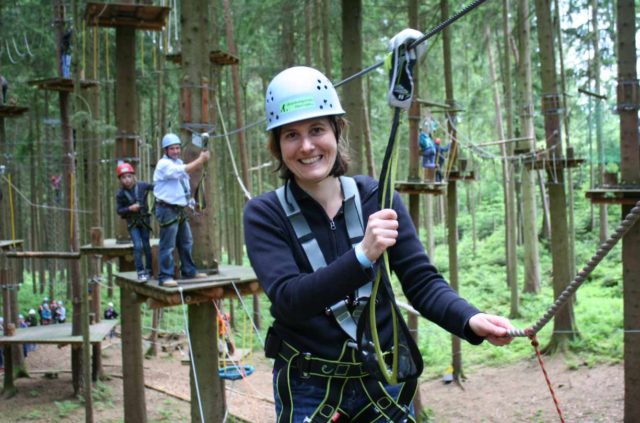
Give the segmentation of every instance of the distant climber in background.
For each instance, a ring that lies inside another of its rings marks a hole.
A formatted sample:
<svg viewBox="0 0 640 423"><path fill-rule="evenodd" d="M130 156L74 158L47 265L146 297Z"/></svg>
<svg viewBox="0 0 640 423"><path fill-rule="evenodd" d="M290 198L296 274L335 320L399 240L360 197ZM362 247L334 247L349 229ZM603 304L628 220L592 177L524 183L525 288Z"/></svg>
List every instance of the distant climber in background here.
<svg viewBox="0 0 640 423"><path fill-rule="evenodd" d="M68 29L62 37L60 55L61 53L61 69L63 78L71 78L71 42L73 33L73 29Z"/></svg>
<svg viewBox="0 0 640 423"><path fill-rule="evenodd" d="M0 105L1 104L6 104L8 99L7 96L8 89L9 85L7 79L2 75L0 75L0 84L2 88L2 97Z"/></svg>

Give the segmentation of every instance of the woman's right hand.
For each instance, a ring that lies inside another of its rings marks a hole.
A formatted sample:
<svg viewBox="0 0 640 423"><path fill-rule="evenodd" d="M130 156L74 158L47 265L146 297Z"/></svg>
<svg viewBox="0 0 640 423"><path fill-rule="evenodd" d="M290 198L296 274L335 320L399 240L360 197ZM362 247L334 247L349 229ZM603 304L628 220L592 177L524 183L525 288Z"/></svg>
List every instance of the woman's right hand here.
<svg viewBox="0 0 640 423"><path fill-rule="evenodd" d="M362 250L371 262L375 262L383 253L386 249L394 245L398 236L398 226L397 213L392 209L384 209L370 215L368 221L364 237L361 243Z"/></svg>

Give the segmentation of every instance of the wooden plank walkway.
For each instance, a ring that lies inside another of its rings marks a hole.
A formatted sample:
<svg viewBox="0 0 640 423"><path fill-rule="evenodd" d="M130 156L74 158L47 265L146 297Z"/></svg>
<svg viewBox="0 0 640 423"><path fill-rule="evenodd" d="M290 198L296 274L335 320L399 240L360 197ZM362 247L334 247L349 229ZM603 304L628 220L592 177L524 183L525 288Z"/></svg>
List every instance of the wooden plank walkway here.
<svg viewBox="0 0 640 423"><path fill-rule="evenodd" d="M144 300L148 300L147 305L152 308L163 307L181 304L184 300L184 304L193 304L212 301L210 300L232 297L237 297L236 289L243 295L251 295L260 291L260 286L252 268L248 266L228 265L218 265L218 273L209 275L205 278L191 279L178 279L179 287L169 287L159 286L156 278L143 283L138 282L136 272L121 272L115 274L115 281L118 286L130 289ZM181 298L180 290L185 293Z"/></svg>
<svg viewBox="0 0 640 423"><path fill-rule="evenodd" d="M0 336L0 344L22 344L26 343L39 344L82 344L82 335L72 336L72 323L64 323L62 324L55 324L16 329L15 336ZM106 338L114 327L119 323L118 320L104 320L99 323L90 325L90 343L100 343Z"/></svg>

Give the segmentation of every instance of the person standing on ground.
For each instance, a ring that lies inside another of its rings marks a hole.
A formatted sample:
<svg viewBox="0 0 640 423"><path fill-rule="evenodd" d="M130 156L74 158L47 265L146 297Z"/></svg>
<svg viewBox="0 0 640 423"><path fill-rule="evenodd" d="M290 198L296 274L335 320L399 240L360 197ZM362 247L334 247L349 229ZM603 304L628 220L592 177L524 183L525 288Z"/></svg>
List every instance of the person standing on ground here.
<svg viewBox="0 0 640 423"><path fill-rule="evenodd" d="M134 257L134 263L136 268L138 281L143 283L147 282L152 272L152 253L150 243L150 234L151 230L150 219L151 215L149 211L147 198L149 192L153 190L153 185L143 181L136 181L135 170L131 164L127 163L122 163L117 166L117 174L121 186L116 195L116 202L117 212L119 216L127 221L127 228L133 245ZM143 253L145 259L143 263Z"/></svg>
<svg viewBox="0 0 640 423"><path fill-rule="evenodd" d="M38 325L38 320L36 316L36 312L33 308L28 311L27 317L25 320L29 327L34 327Z"/></svg>
<svg viewBox="0 0 640 423"><path fill-rule="evenodd" d="M496 346L510 343L507 330L513 328L507 318L482 313L463 299L451 288L430 261L412 223L411 218L398 193L394 193L393 208L378 210L378 182L368 176L344 177L349 167L344 135L347 125L340 101L332 83L319 70L300 66L284 70L269 83L266 95L267 130L269 134L268 148L276 160L284 186L249 200L244 209L245 243L250 262L263 289L270 300L274 322L268 333L265 348L267 357L274 358L273 384L277 422L416 422L411 404L422 368L421 356L390 294L378 295L371 308L368 300L372 293L371 282L376 276L383 252L388 251L389 269L397 275L404 294L416 310L448 331L473 344L479 344L486 340ZM380 370L395 355L398 360L397 384L389 383ZM390 279L382 272L381 290L392 291ZM379 351L370 336L371 321L375 322Z"/></svg>
<svg viewBox="0 0 640 423"><path fill-rule="evenodd" d="M179 137L175 134L169 133L162 138L163 157L158 161L153 177L156 206L155 214L160 226L158 260L159 258L159 285L166 287L175 287L179 284L174 278L174 266L173 251L177 248L180 259L181 276L186 279L207 277L205 273L198 272L192 257L193 240L186 209L193 206L194 202L191 195L189 174L203 167L210 157L210 151L202 150L197 158L186 165L181 159L181 145Z"/></svg>

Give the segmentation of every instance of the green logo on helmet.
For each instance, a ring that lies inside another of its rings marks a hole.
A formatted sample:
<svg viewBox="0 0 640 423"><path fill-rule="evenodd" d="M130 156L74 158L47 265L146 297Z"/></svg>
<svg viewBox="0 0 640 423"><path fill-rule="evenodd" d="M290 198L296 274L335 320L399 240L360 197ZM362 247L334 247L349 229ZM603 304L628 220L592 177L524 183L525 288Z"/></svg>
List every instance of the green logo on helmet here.
<svg viewBox="0 0 640 423"><path fill-rule="evenodd" d="M299 97L289 101L282 103L280 107L280 113L285 113L292 112L300 110L314 108L315 106L314 98L311 96L306 96L304 97Z"/></svg>

